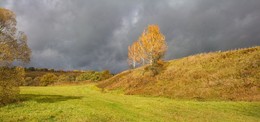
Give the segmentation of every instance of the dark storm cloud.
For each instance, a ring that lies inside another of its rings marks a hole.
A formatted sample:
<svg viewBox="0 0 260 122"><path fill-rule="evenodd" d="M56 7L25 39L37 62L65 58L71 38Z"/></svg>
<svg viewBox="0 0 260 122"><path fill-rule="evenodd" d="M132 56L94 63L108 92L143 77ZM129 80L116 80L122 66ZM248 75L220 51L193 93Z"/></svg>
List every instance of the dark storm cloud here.
<svg viewBox="0 0 260 122"><path fill-rule="evenodd" d="M196 53L230 49L260 45L260 0L179 0L157 1L159 0L148 1L128 0L130 1L110 0L41 0L18 0L20 1L11 0L0 2L0 6L8 8L12 10L17 14L18 26L19 29L26 32L29 38L28 42L33 52L32 61L29 66L56 68L61 69L91 69L98 70L109 69L115 72L121 71L127 68L127 46L137 39L145 27L149 24L158 24L165 35L169 48L166 58L169 59L178 58Z"/></svg>

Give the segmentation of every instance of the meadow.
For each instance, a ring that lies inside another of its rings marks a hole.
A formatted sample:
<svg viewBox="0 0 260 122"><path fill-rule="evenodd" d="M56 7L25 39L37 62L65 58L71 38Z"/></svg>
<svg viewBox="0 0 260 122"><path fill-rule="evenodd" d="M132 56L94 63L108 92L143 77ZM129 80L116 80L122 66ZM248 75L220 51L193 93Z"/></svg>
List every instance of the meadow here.
<svg viewBox="0 0 260 122"><path fill-rule="evenodd" d="M122 91L113 91L105 92L95 86L95 84L87 84L89 85L67 86L30 87L28 86L24 87L20 87L21 93L19 102L0 107L0 121L114 121L112 122L121 121L190 121L233 121L240 122L244 121L255 122L260 121L260 102L227 101L210 101L182 100L159 97L152 97L133 95L126 95L122 94Z"/></svg>

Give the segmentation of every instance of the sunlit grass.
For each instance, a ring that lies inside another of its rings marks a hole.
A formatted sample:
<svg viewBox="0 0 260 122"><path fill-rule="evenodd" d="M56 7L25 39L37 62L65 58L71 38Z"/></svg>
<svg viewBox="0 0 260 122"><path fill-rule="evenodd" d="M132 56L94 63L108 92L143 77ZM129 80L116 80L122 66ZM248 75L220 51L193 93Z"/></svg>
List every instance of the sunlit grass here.
<svg viewBox="0 0 260 122"><path fill-rule="evenodd" d="M148 76L149 72L145 71L145 66L131 70L124 71L109 79L99 83L98 87L102 88L115 90L116 89L122 89L127 94L137 94L155 96L161 96L180 99L188 99L211 100L221 100L256 101L260 101L260 91L259 93L260 85L260 46L241 49L222 52L215 52L199 54L178 59L167 61L164 64L164 70L154 77Z"/></svg>
<svg viewBox="0 0 260 122"><path fill-rule="evenodd" d="M104 93L93 85L87 85L83 86L62 86L40 87L21 87L21 102L0 107L0 121L114 121L187 121L260 121L260 102L235 102L213 101L202 102L196 101L175 100L171 99L155 97L148 97L125 95L115 92Z"/></svg>

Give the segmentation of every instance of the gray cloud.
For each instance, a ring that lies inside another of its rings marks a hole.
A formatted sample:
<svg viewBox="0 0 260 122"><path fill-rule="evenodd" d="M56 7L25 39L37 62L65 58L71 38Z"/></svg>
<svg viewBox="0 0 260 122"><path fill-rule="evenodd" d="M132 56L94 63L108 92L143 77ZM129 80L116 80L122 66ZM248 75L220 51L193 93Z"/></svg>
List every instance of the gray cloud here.
<svg viewBox="0 0 260 122"><path fill-rule="evenodd" d="M13 10L17 14L18 28L26 33L29 39L28 42L33 52L32 60L29 66L63 69L88 69L99 70L108 69L117 72L127 69L127 46L137 39L145 27L149 24L158 24L165 35L169 48L165 59L177 58L197 53L230 49L260 45L260 12L260 0L187 0L143 1L133 0L129 1L111 0L110 1L104 0L99 1L93 0L20 0L7 0L0 3L0 6Z"/></svg>

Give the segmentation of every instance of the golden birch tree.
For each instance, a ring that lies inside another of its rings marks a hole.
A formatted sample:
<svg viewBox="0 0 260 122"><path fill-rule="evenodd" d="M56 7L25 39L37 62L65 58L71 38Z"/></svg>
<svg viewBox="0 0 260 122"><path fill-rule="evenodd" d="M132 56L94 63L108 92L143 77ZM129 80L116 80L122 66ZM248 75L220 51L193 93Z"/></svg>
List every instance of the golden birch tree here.
<svg viewBox="0 0 260 122"><path fill-rule="evenodd" d="M137 41L135 42L130 46L128 48L128 62L131 67L135 68L138 62L140 62L141 59L139 51L140 47L138 42Z"/></svg>
<svg viewBox="0 0 260 122"><path fill-rule="evenodd" d="M158 61L164 56L167 49L167 45L165 40L165 36L161 33L158 25L149 25L147 29L145 30L144 31L140 37L139 36L139 41L143 51L144 56L145 54L145 59L151 64L157 63L157 61Z"/></svg>
<svg viewBox="0 0 260 122"><path fill-rule="evenodd" d="M154 65L158 63L158 61L162 59L167 49L167 45L165 40L165 36L161 33L158 25L149 25L147 29L144 30L144 31L137 41L135 41L132 45L128 47L128 61L129 65L135 68L137 63L144 65L144 64L148 63L152 65Z"/></svg>

